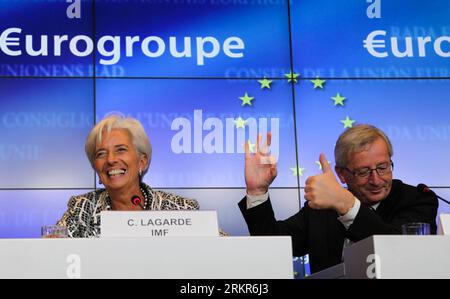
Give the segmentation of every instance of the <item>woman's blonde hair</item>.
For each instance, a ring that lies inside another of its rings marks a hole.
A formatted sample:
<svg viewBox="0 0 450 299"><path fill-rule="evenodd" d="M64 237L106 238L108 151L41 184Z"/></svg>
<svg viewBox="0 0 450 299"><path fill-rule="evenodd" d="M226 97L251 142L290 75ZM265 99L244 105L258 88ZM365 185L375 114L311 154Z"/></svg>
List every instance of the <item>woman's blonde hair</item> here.
<svg viewBox="0 0 450 299"><path fill-rule="evenodd" d="M146 167L143 171L141 178L147 171L151 161L152 151L152 147L149 139L141 123L136 119L129 117L125 117L118 114L114 114L106 117L96 124L89 134L85 146L85 152L93 168L95 168L94 164L96 148L97 143L101 143L102 139L103 133L109 134L114 129L121 129L126 130L130 133L132 142L137 151L138 155L146 155L148 160Z"/></svg>

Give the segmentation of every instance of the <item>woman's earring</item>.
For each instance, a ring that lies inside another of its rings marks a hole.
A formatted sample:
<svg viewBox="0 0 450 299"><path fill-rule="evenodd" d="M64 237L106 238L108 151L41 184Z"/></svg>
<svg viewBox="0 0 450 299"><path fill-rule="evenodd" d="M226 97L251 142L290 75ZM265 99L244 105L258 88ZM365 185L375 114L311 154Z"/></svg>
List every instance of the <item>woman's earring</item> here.
<svg viewBox="0 0 450 299"><path fill-rule="evenodd" d="M140 178L142 175L142 171L143 170L139 169L139 174Z"/></svg>

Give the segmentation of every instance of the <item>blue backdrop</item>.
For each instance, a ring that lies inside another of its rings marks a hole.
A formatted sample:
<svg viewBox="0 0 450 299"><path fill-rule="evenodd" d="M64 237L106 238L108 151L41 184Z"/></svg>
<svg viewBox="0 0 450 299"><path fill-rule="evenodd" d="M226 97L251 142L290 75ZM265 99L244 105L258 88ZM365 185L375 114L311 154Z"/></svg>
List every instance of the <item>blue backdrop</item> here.
<svg viewBox="0 0 450 299"><path fill-rule="evenodd" d="M410 184L426 183L448 198L450 194L450 26L448 15L450 4L447 0L421 1L332 1L295 0L253 1L206 0L175 1L80 1L78 5L61 0L52 1L0 0L0 220L0 238L38 237L41 225L53 223L64 213L68 197L99 187L94 173L84 155L85 138L95 122L110 113L117 112L139 118L153 142L154 153L151 166L145 181L154 187L198 199L203 209L218 210L220 227L232 235L247 235L248 232L236 204L245 193L243 170L243 144L248 137L253 144L258 132L274 131L274 152L278 159L279 174L271 192L277 215L281 219L294 214L302 204L302 188L307 177L319 173L317 162L320 152L324 152L332 163L334 143L346 124L371 123L385 130L394 144L394 176ZM248 122L241 129L235 124L238 118ZM251 105L242 105L245 97L252 98ZM440 205L440 212L450 212L450 208ZM267 78L265 88L260 81Z"/></svg>

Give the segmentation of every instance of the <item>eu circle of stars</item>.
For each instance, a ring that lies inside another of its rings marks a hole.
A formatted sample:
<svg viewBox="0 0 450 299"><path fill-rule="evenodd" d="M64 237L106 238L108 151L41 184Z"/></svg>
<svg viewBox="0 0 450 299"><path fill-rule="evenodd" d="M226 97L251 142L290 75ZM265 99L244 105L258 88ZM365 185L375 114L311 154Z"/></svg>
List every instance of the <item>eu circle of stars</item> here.
<svg viewBox="0 0 450 299"><path fill-rule="evenodd" d="M336 92L329 96L330 103L334 106L339 108L340 107L345 108L346 106L347 97L339 92ZM251 95L246 91L238 98L241 102L241 107L250 107L254 105L255 96ZM272 85L274 81L265 77L257 81L262 91L272 91ZM317 77L311 81L310 79L311 87L315 90L324 90L327 81ZM356 121L347 115L344 119L338 120L343 129L351 128ZM297 165L290 168L291 174L296 177L303 176L306 171L306 168ZM288 83L293 84L297 84L300 77L300 74L292 72L284 75ZM244 129L247 124L246 120L240 116L234 120L236 129ZM253 153L255 149L255 144L248 140L248 144L250 153ZM319 161L314 161L318 168L321 171L321 165Z"/></svg>

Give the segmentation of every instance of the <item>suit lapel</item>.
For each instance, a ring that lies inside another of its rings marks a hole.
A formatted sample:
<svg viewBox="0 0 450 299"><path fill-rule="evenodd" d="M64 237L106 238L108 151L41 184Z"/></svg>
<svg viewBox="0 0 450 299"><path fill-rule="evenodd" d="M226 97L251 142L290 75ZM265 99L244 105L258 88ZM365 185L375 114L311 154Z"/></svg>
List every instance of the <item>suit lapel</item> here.
<svg viewBox="0 0 450 299"><path fill-rule="evenodd" d="M398 190L398 182L397 180L393 180L391 191L388 196L383 200L380 203L380 204L376 210L376 213L381 216L380 217L384 219L389 215L391 214L395 207Z"/></svg>

